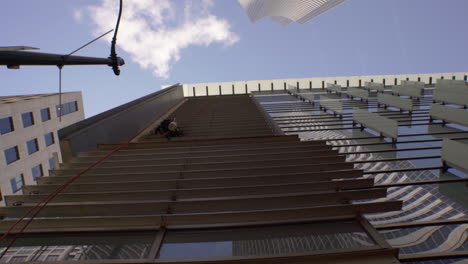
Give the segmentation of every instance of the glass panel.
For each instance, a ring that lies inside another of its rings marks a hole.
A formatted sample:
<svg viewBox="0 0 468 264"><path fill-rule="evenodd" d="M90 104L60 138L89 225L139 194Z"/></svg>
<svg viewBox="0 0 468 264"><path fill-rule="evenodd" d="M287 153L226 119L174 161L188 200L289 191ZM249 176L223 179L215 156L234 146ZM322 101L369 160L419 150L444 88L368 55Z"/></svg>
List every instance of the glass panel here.
<svg viewBox="0 0 468 264"><path fill-rule="evenodd" d="M24 185L24 181L23 176L22 174L14 178L10 179L10 181L13 193L15 193L20 190L21 190Z"/></svg>
<svg viewBox="0 0 468 264"><path fill-rule="evenodd" d="M5 159L7 164L13 163L14 162L18 160L19 160L20 157L19 156L18 147L16 146L5 150L4 151Z"/></svg>
<svg viewBox="0 0 468 264"><path fill-rule="evenodd" d="M70 103L70 113L76 112L77 110L77 102L75 101L71 102Z"/></svg>
<svg viewBox="0 0 468 264"><path fill-rule="evenodd" d="M108 259L142 259L147 257L157 232L152 231L146 232L85 233L37 234L30 234L20 236L11 248L7 252L0 262L13 262L21 260L22 262L41 261L78 261ZM7 238L0 243L0 251L2 252L11 240L11 238Z"/></svg>
<svg viewBox="0 0 468 264"><path fill-rule="evenodd" d="M50 115L50 111L49 108L45 108L40 110L41 112L41 120L44 121L42 122L47 121L51 119Z"/></svg>
<svg viewBox="0 0 468 264"><path fill-rule="evenodd" d="M388 193L386 198L367 200L367 202L372 201L399 200L403 201L403 207L401 211L395 211L383 213L367 214L366 216L372 224L377 225L404 223L464 218L468 215L468 198L466 195L468 192L468 187L465 182L459 182L457 183L446 183L410 186L388 188ZM356 204L364 201L355 201Z"/></svg>
<svg viewBox="0 0 468 264"><path fill-rule="evenodd" d="M468 250L468 242L467 238L468 230L468 224L453 224L451 225L427 226L408 228L403 228L388 230L381 230L379 231L392 246L400 249L399 254L433 253L443 252L464 251Z"/></svg>
<svg viewBox="0 0 468 264"><path fill-rule="evenodd" d="M37 139L35 139L27 141L27 146L28 154L31 154L37 152L39 149Z"/></svg>
<svg viewBox="0 0 468 264"><path fill-rule="evenodd" d="M35 181L38 177L43 176L43 171L42 164L40 164L36 166L31 169L32 172L32 176Z"/></svg>
<svg viewBox="0 0 468 264"><path fill-rule="evenodd" d="M442 258L438 259L422 260L400 260L401 263L410 264L466 264L467 262L466 257L462 257L458 258Z"/></svg>
<svg viewBox="0 0 468 264"><path fill-rule="evenodd" d="M10 133L8 132L14 131L13 121L11 117L6 117L8 118L1 118L0 121L0 135L3 134Z"/></svg>
<svg viewBox="0 0 468 264"><path fill-rule="evenodd" d="M161 248L159 258L164 259L195 258L244 256L267 255L278 255L294 253L303 253L341 249L353 249L374 246L373 242L355 221L341 221L339 222L324 222L304 224L238 228L226 229L182 231L168 231Z"/></svg>
<svg viewBox="0 0 468 264"><path fill-rule="evenodd" d="M59 117L63 115L60 113L63 113L63 108L62 110L60 105L56 105L56 109L57 117Z"/></svg>
<svg viewBox="0 0 468 264"><path fill-rule="evenodd" d="M22 116L23 125L24 127L28 127L34 125L34 121L33 114L32 112L27 112L29 113L23 113Z"/></svg>
<svg viewBox="0 0 468 264"><path fill-rule="evenodd" d="M55 158L53 157L49 159L49 167L51 170L55 169Z"/></svg>
<svg viewBox="0 0 468 264"><path fill-rule="evenodd" d="M45 134L45 140L46 146L49 146L55 143L55 141L54 137L53 132L52 132Z"/></svg>
<svg viewBox="0 0 468 264"><path fill-rule="evenodd" d="M70 103L65 103L63 106L63 115L66 115L70 113Z"/></svg>

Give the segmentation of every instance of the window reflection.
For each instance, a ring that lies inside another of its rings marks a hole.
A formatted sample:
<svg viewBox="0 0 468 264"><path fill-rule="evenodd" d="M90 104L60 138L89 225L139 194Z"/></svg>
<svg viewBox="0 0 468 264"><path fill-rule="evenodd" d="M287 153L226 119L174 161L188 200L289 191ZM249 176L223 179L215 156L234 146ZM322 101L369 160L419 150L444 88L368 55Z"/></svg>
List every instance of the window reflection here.
<svg viewBox="0 0 468 264"><path fill-rule="evenodd" d="M463 251L468 250L468 241L466 237L468 230L468 224L452 225L426 226L407 228L403 228L388 230L381 230L380 232L391 245L400 249L399 253L402 254L430 253L442 252Z"/></svg>
<svg viewBox="0 0 468 264"><path fill-rule="evenodd" d="M168 231L160 252L159 258L166 259L191 258L214 257L248 256L263 255L277 255L293 253L304 253L340 249L350 249L374 246L373 242L355 221L342 221L338 222L324 222L305 224L237 228L229 229L185 231Z"/></svg>
<svg viewBox="0 0 468 264"><path fill-rule="evenodd" d="M5 255L0 261L4 263L16 262L47 261L77 261L107 259L141 259L147 257L157 232L151 232L143 232L87 233L37 234L25 234L20 236L12 247L7 251ZM0 243L0 252L6 249L4 247L10 243L11 238L7 238Z"/></svg>

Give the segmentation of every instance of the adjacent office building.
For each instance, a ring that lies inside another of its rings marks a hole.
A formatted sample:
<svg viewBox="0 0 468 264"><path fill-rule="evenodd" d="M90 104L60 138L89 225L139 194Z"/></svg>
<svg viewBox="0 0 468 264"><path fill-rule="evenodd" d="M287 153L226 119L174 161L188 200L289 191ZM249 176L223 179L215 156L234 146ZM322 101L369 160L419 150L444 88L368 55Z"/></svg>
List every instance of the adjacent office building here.
<svg viewBox="0 0 468 264"><path fill-rule="evenodd" d="M60 130L59 135L64 162L47 177L38 177L36 185L25 185L23 194L6 196L6 207L0 208L0 229L4 232L22 216L51 193L67 184L76 175L81 174L44 207L23 233L18 225L0 245L2 251L19 234L0 262L29 261L61 261L67 263L210 263L466 263L468 247L467 163L460 156L468 156L468 112L463 104L467 95L466 72L452 73L288 79L174 85ZM176 117L185 136L167 139L153 131L166 117Z"/></svg>
<svg viewBox="0 0 468 264"><path fill-rule="evenodd" d="M59 94L42 94L11 96L0 96L0 182L2 198L6 195L22 193L22 186L36 184L36 179L41 176L48 175L48 171L56 168L57 164L62 161L58 141L58 130L84 119L84 113L81 92L62 93L62 107L59 109Z"/></svg>

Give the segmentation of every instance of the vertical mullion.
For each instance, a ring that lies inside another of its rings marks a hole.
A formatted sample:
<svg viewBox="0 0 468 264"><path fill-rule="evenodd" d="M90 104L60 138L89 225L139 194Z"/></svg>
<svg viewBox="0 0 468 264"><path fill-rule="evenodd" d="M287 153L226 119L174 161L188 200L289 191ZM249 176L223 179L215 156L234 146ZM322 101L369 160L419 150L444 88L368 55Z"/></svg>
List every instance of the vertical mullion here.
<svg viewBox="0 0 468 264"><path fill-rule="evenodd" d="M385 239L381 234L377 232L377 231L362 214L359 214L357 218L357 219L371 239L379 246L382 248L387 249L392 249L392 247Z"/></svg>
<svg viewBox="0 0 468 264"><path fill-rule="evenodd" d="M162 227L161 227L156 235L156 236L149 254L148 257L149 260L152 261L156 259L158 255L164 239L166 232L166 228Z"/></svg>

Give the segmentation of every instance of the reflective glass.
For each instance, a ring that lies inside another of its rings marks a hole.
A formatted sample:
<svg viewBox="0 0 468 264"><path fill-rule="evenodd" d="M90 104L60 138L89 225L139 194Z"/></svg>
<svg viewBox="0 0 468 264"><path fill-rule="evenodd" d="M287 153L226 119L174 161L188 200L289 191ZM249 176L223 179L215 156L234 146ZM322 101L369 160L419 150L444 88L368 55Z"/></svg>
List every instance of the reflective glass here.
<svg viewBox="0 0 468 264"><path fill-rule="evenodd" d="M12 188L13 193L15 193L21 189L24 185L24 179L22 173L14 178L10 179L10 183Z"/></svg>
<svg viewBox="0 0 468 264"><path fill-rule="evenodd" d="M304 224L273 226L252 227L225 229L198 230L188 231L168 231L165 237L160 253L159 258L166 259L245 256L266 255L276 255L313 252L340 249L347 249L360 248L374 246L373 242L356 222L352 221L342 221L338 222L326 222Z"/></svg>
<svg viewBox="0 0 468 264"><path fill-rule="evenodd" d="M38 177L43 176L43 169L42 164L40 164L36 166L31 169L33 179L36 180Z"/></svg>
<svg viewBox="0 0 468 264"><path fill-rule="evenodd" d="M23 127L28 127L34 125L34 121L33 114L32 112L27 112L29 113L23 113L22 115Z"/></svg>
<svg viewBox="0 0 468 264"><path fill-rule="evenodd" d="M4 150L5 159L7 164L13 163L14 162L20 159L19 155L18 148L19 147L15 146L14 147Z"/></svg>
<svg viewBox="0 0 468 264"><path fill-rule="evenodd" d="M423 260L400 260L401 263L408 264L465 264L468 262L465 257L455 258L446 257L446 258L435 259Z"/></svg>
<svg viewBox="0 0 468 264"><path fill-rule="evenodd" d="M27 146L28 154L31 154L37 152L39 149L37 139L34 139L27 141Z"/></svg>
<svg viewBox="0 0 468 264"><path fill-rule="evenodd" d="M49 146L55 143L55 139L54 138L53 132L49 132L51 133L48 133L44 135L45 141L46 146Z"/></svg>
<svg viewBox="0 0 468 264"><path fill-rule="evenodd" d="M56 107L57 117L65 115L78 111L77 103L76 101L72 101L61 105L61 108L60 105L56 105Z"/></svg>
<svg viewBox="0 0 468 264"><path fill-rule="evenodd" d="M51 119L50 113L50 109L48 108L44 108L40 110L41 114L41 120L44 121L42 122L47 121Z"/></svg>
<svg viewBox="0 0 468 264"><path fill-rule="evenodd" d="M468 224L449 224L451 225L426 226L407 228L402 228L387 230L381 230L379 231L391 246L399 248L399 254L411 254L447 252L460 251L468 251L468 239L467 241Z"/></svg>
<svg viewBox="0 0 468 264"><path fill-rule="evenodd" d="M49 162L49 169L51 169L51 170L55 169L55 158L53 157L48 160Z"/></svg>
<svg viewBox="0 0 468 264"><path fill-rule="evenodd" d="M74 233L68 233L28 234L24 234L17 239L13 247L10 248L0 262L11 262L20 261L24 262L41 261L77 261L94 260L117 259L142 259L147 257L155 238L156 232L152 231L150 232L138 232ZM0 247L0 252L4 250L6 245L11 241L10 237L1 242Z"/></svg>
<svg viewBox="0 0 468 264"><path fill-rule="evenodd" d="M13 119L10 117L6 117L8 118L1 118L0 121L0 135L8 133L14 131Z"/></svg>
<svg viewBox="0 0 468 264"><path fill-rule="evenodd" d="M367 202L372 201L399 200L403 201L403 206L402 210L383 213L366 214L366 216L373 225L382 225L428 221L453 219L464 218L468 215L468 198L466 195L468 192L468 188L464 182L453 183L445 183L396 187L388 188L388 193L386 198L367 200ZM404 175L395 175L395 177L409 177ZM365 201L355 201L355 203L363 202Z"/></svg>

